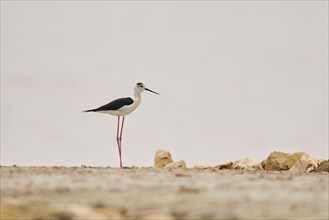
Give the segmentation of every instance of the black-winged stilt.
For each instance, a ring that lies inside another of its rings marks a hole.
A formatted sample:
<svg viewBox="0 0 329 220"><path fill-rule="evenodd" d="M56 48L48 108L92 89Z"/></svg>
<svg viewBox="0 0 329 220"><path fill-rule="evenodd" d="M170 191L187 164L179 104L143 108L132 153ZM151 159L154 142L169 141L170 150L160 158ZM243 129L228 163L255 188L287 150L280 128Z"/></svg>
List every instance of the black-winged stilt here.
<svg viewBox="0 0 329 220"><path fill-rule="evenodd" d="M120 161L120 168L122 168L121 146L122 136L124 121L125 116L131 113L132 112L140 105L141 101L141 93L144 91L148 91L159 95L159 93L153 91L145 87L144 83L138 82L140 83L137 83L134 89L134 99L130 98L131 97L121 98L117 99L107 104L95 109L86 110L83 112L96 112L114 115L114 116L118 116L117 133L117 138L116 136L118 146ZM120 128L120 118L122 115L122 123Z"/></svg>

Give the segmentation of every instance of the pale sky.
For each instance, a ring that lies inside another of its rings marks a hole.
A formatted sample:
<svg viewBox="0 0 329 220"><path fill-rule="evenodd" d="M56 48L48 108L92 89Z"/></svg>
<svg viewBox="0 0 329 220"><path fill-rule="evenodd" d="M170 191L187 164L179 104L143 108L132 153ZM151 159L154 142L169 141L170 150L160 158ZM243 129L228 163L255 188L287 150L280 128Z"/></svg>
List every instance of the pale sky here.
<svg viewBox="0 0 329 220"><path fill-rule="evenodd" d="M97 113L82 113L82 110L98 107L120 97L132 96L135 83L141 82L161 95L144 92L142 103L136 111L126 117L122 143L123 165L152 166L155 152L159 149L168 149L172 154L174 160L185 160L188 166L200 163L216 164L249 157L257 161L264 160L273 150L291 153L302 151L307 152L317 158L328 158L328 1L122 1L1 1L1 165L63 165L120 166L116 142L116 117Z"/></svg>

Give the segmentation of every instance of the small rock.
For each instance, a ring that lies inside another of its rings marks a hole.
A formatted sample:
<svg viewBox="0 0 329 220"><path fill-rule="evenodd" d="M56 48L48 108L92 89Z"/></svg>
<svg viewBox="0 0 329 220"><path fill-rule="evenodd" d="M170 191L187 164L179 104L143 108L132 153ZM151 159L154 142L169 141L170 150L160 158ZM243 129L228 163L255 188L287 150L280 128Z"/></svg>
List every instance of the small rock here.
<svg viewBox="0 0 329 220"><path fill-rule="evenodd" d="M323 161L322 161L316 169L315 172L329 172L329 161L327 160Z"/></svg>
<svg viewBox="0 0 329 220"><path fill-rule="evenodd" d="M262 161L262 163L261 164L264 169L268 171L277 171L288 170L293 167L298 160L306 153L302 152L299 152L291 154L275 151L271 153L266 160Z"/></svg>
<svg viewBox="0 0 329 220"><path fill-rule="evenodd" d="M290 169L295 165L298 160L300 160L301 157L307 153L304 152L296 152L298 153L289 154L287 160L285 162L289 168Z"/></svg>
<svg viewBox="0 0 329 220"><path fill-rule="evenodd" d="M180 168L186 168L186 164L184 160L179 160L181 161L173 162L172 162L166 165L165 168L171 168L175 169Z"/></svg>
<svg viewBox="0 0 329 220"><path fill-rule="evenodd" d="M161 149L157 151L154 158L154 167L158 168L162 168L166 166L168 164L173 162L173 160L170 152L165 150L164 150Z"/></svg>
<svg viewBox="0 0 329 220"><path fill-rule="evenodd" d="M263 169L264 170L265 170L266 162L267 164L267 159L264 160L260 163Z"/></svg>
<svg viewBox="0 0 329 220"><path fill-rule="evenodd" d="M318 165L316 159L309 155L310 154L304 153L299 159L289 170L293 172L310 172L315 171Z"/></svg>
<svg viewBox="0 0 329 220"><path fill-rule="evenodd" d="M230 161L228 162L227 162L223 164L216 165L214 168L221 170L222 169L231 169L233 164L233 163L234 162Z"/></svg>
<svg viewBox="0 0 329 220"><path fill-rule="evenodd" d="M322 162L327 161L329 160L323 159L319 159L318 158L317 163L319 166Z"/></svg>
<svg viewBox="0 0 329 220"><path fill-rule="evenodd" d="M265 170L269 171L273 171L288 170L289 168L284 162L287 158L289 154L287 153L279 152L275 151L271 153L266 160L267 161L263 161L262 164Z"/></svg>
<svg viewBox="0 0 329 220"><path fill-rule="evenodd" d="M258 164L256 162L249 158L245 158L234 162L232 166L232 169L241 169L256 170L258 166Z"/></svg>
<svg viewBox="0 0 329 220"><path fill-rule="evenodd" d="M207 169L212 168L212 166L208 164L204 164L200 163L202 164L195 164L193 167L193 169Z"/></svg>
<svg viewBox="0 0 329 220"><path fill-rule="evenodd" d="M262 163L258 163L256 167L255 165L255 169L258 170L264 170L263 165L262 167Z"/></svg>

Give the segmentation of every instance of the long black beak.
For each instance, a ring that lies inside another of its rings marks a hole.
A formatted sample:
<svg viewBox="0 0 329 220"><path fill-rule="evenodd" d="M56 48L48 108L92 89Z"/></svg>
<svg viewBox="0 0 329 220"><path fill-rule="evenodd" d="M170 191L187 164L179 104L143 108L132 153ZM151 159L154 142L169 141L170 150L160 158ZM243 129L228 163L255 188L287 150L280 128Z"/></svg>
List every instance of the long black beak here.
<svg viewBox="0 0 329 220"><path fill-rule="evenodd" d="M148 91L156 94L158 95L160 94L147 88L144 89Z"/></svg>

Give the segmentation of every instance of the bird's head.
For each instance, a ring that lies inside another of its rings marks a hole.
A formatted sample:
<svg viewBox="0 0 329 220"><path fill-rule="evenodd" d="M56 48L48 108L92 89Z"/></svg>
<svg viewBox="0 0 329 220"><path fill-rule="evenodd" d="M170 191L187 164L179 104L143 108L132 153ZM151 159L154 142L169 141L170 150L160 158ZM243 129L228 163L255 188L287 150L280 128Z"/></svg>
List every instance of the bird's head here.
<svg viewBox="0 0 329 220"><path fill-rule="evenodd" d="M139 94L144 91L148 91L159 95L160 94L145 87L146 86L142 83L140 82L136 84L135 91L139 93Z"/></svg>

